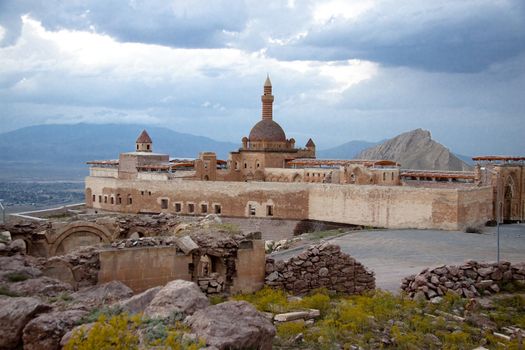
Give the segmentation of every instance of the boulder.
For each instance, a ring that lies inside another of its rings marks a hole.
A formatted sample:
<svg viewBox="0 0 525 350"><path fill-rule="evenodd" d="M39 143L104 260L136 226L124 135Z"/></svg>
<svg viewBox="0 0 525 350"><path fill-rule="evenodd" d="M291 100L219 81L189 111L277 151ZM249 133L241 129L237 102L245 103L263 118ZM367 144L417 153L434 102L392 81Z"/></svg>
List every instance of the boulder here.
<svg viewBox="0 0 525 350"><path fill-rule="evenodd" d="M27 279L27 280L10 284L9 288L11 292L13 292L19 295L30 296L43 296L52 297L64 292L72 292L73 288L71 285L55 279L47 277L37 277L39 278Z"/></svg>
<svg viewBox="0 0 525 350"><path fill-rule="evenodd" d="M152 318L166 318L175 312L179 312L189 316L199 309L206 308L209 304L208 299L198 286L198 285L193 282L181 280L175 280L170 282L159 291L151 301L144 311L144 316Z"/></svg>
<svg viewBox="0 0 525 350"><path fill-rule="evenodd" d="M71 294L71 296L74 300L74 304L80 308L89 309L114 303L121 300L129 298L133 295L133 291L126 285L119 281L112 281L107 283L86 288L86 289Z"/></svg>
<svg viewBox="0 0 525 350"><path fill-rule="evenodd" d="M25 275L30 278L40 277L42 274L41 270L38 268L36 263L33 258L17 254L12 256L0 256L0 280L7 280L6 275L13 273L21 274Z"/></svg>
<svg viewBox="0 0 525 350"><path fill-rule="evenodd" d="M4 298L0 299L0 349L15 349L20 344L23 330L27 323L33 318L40 313L49 311L51 307L32 297L18 297L16 298Z"/></svg>
<svg viewBox="0 0 525 350"><path fill-rule="evenodd" d="M191 316L187 318L186 322L197 336L206 340L207 345L221 349L259 349L264 350L272 348L272 342L276 332L274 326L265 316L260 313L250 304L244 301L231 301L211 306L196 312Z"/></svg>
<svg viewBox="0 0 525 350"><path fill-rule="evenodd" d="M67 310L69 311L53 312L40 315L29 322L23 330L23 338L24 350L57 350L61 349L60 342L63 336L75 326L83 317L87 315L87 312L82 310Z"/></svg>
<svg viewBox="0 0 525 350"><path fill-rule="evenodd" d="M158 287L151 288L139 294L135 295L128 299L120 301L115 305L122 309L122 311L130 314L134 314L143 312L157 294L163 287L158 286Z"/></svg>
<svg viewBox="0 0 525 350"><path fill-rule="evenodd" d="M27 247L26 242L22 239L16 239L12 241L11 241L9 245L9 249L13 252L18 252L24 254L27 252Z"/></svg>

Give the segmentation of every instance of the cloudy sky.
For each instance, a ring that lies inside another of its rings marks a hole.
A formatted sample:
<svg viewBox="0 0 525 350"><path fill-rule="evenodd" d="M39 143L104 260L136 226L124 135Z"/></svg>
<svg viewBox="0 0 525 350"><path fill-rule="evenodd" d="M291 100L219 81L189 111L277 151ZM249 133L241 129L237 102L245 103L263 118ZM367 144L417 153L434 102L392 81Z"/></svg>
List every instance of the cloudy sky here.
<svg viewBox="0 0 525 350"><path fill-rule="evenodd" d="M260 97L266 74L270 73L275 96L274 117L300 145L311 136L322 149L352 140L378 141L415 128L429 129L437 140L461 154L525 154L525 1L521 0L340 0L330 1L286 0L282 1L184 0L41 0L0 0L0 133L31 125L48 123L136 123L168 127L178 131L238 142L260 118Z"/></svg>

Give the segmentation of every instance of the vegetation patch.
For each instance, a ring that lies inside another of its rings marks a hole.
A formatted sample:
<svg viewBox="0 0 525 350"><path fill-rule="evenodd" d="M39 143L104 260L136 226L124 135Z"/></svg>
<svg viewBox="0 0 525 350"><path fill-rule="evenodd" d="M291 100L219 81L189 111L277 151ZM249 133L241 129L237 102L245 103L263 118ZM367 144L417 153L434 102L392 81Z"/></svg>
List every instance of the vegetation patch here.
<svg viewBox="0 0 525 350"><path fill-rule="evenodd" d="M277 336L274 343L274 348L325 349L360 347L365 349L472 349L481 346L491 349L507 348L512 349L517 348L518 344L516 338L509 341L496 337L489 331L476 324L469 321L469 316L474 315L496 322L499 333L503 327L514 326L525 328L525 300L523 295L500 295L494 299L494 310L485 310L479 306L472 310L468 300L453 294L447 294L439 301L430 302L425 300L415 301L404 295L396 295L379 290L367 294L352 296L333 295L324 290L319 290L299 300L288 295L284 292L266 287L257 293L234 296L238 300L245 300L251 303L260 311L280 313L312 308L321 310L321 316L312 324L299 320L277 324Z"/></svg>
<svg viewBox="0 0 525 350"><path fill-rule="evenodd" d="M25 273L15 272L10 272L12 273L7 273L5 276L9 282L19 282L24 281L31 278L31 276Z"/></svg>
<svg viewBox="0 0 525 350"><path fill-rule="evenodd" d="M0 295L11 297L18 297L19 295L17 293L10 291L10 289L6 286L1 285L0 288Z"/></svg>
<svg viewBox="0 0 525 350"><path fill-rule="evenodd" d="M131 316L125 313L109 317L101 313L90 329L86 328L81 328L74 332L71 338L64 348L66 350L89 350L93 349L110 350L120 350L150 348L180 350L196 350L206 346L203 340L195 339L188 335L190 330L179 321L180 317L176 315L165 319L151 319L143 318L140 314Z"/></svg>

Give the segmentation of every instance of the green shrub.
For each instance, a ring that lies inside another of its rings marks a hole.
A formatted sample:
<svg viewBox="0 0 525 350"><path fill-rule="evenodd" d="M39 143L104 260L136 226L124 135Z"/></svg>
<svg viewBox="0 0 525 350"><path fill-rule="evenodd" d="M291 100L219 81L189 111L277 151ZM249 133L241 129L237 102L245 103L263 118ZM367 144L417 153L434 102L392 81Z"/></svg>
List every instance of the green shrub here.
<svg viewBox="0 0 525 350"><path fill-rule="evenodd" d="M11 292L9 288L5 286L0 286L0 295L2 295L10 297L17 297L18 295L17 293L13 292Z"/></svg>
<svg viewBox="0 0 525 350"><path fill-rule="evenodd" d="M242 294L234 296L233 299L238 300L243 300L248 302L254 305L259 311L277 313L287 312L287 311L291 310L291 306L288 301L287 294L283 291L278 289L274 289L266 286L264 288L252 294Z"/></svg>
<svg viewBox="0 0 525 350"><path fill-rule="evenodd" d="M301 300L291 305L299 308L312 309L317 309L321 312L321 316L325 316L331 308L331 300L327 293L322 292L316 292L313 294L305 297Z"/></svg>
<svg viewBox="0 0 525 350"><path fill-rule="evenodd" d="M276 325L277 335L279 337L284 341L290 340L300 333L304 333L306 329L304 320L299 320L297 321L287 322L280 324Z"/></svg>
<svg viewBox="0 0 525 350"><path fill-rule="evenodd" d="M13 272L5 275L5 276L9 282L17 282L24 281L30 278L31 278L31 276L25 273L21 272Z"/></svg>
<svg viewBox="0 0 525 350"><path fill-rule="evenodd" d="M215 305L222 303L226 301L226 298L224 296L220 295L210 295L209 298L210 304Z"/></svg>
<svg viewBox="0 0 525 350"><path fill-rule="evenodd" d="M118 315L108 318L104 315L100 315L97 321L91 329L87 332L81 329L75 332L64 348L66 350L90 350L94 349L101 350L131 350L138 349L139 343L139 339L135 332L140 324L140 316L134 316L130 318L126 313L122 315Z"/></svg>

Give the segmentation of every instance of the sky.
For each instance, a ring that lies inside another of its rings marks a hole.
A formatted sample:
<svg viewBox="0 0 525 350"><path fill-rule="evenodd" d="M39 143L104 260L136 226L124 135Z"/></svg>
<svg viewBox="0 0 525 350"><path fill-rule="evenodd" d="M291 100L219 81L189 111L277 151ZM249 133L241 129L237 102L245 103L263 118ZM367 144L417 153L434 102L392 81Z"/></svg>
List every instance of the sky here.
<svg viewBox="0 0 525 350"><path fill-rule="evenodd" d="M176 131L211 137L218 140L238 142L260 118L263 83L268 73L273 83L274 118L300 146L312 137L320 150L353 140L379 141L416 128L429 129L435 139L459 154L470 155L495 154L525 155L525 0L326 0L241 1L231 0L40 0L0 0L0 133L31 125L61 123L129 123L168 127Z"/></svg>

